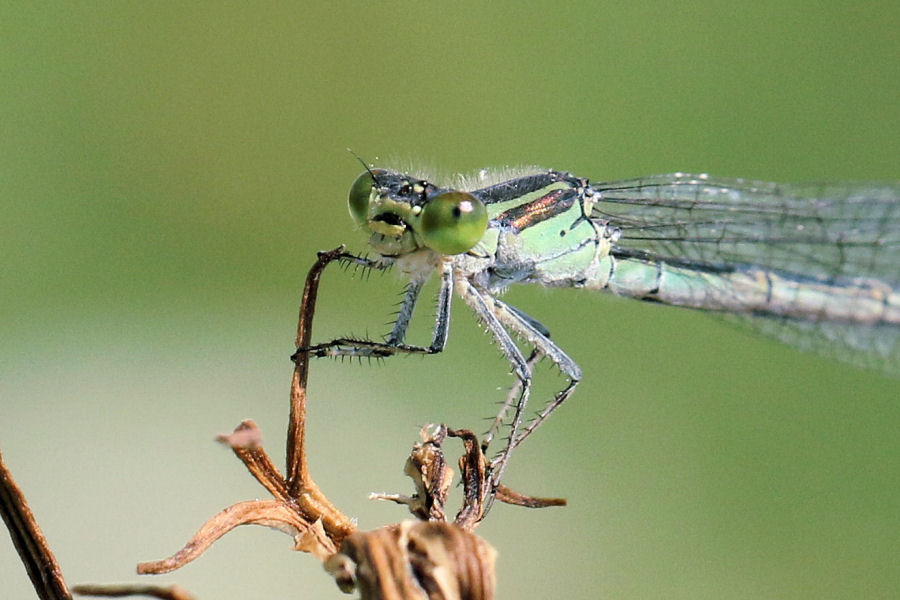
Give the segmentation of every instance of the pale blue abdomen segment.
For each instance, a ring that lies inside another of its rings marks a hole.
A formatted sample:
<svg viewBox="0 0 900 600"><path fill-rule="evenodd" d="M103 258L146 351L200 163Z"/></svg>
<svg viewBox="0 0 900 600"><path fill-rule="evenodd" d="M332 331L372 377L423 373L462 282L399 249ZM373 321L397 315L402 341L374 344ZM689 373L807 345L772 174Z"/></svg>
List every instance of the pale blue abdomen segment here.
<svg viewBox="0 0 900 600"><path fill-rule="evenodd" d="M830 282L778 273L751 266L734 268L724 272L706 271L641 260L605 258L610 273L591 282L588 287L610 291L615 294L680 306L737 314L766 315L806 320L852 323L863 325L884 324L900 324L900 295L887 284L874 279L852 279Z"/></svg>

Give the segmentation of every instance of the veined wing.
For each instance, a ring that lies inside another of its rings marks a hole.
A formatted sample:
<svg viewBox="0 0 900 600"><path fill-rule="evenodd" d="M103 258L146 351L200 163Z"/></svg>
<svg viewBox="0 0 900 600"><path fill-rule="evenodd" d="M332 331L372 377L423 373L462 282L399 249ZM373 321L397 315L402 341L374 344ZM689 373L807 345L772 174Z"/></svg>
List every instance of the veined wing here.
<svg viewBox="0 0 900 600"><path fill-rule="evenodd" d="M900 286L900 185L856 183L838 184L778 184L674 174L592 185L599 196L591 215L622 231L611 253L617 256L704 270L720 271L756 267L801 281L841 285L864 279L875 280L890 287L896 295ZM756 329L794 345L834 356L849 362L877 367L900 375L900 326L888 324L866 325L821 322L813 313L807 319L746 316L735 317Z"/></svg>

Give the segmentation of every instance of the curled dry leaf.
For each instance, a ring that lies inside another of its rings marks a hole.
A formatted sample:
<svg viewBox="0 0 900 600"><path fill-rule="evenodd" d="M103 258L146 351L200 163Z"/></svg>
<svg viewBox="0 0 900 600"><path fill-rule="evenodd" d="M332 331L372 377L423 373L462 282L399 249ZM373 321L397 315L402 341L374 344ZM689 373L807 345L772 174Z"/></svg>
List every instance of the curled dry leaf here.
<svg viewBox="0 0 900 600"><path fill-rule="evenodd" d="M241 502L225 509L207 522L182 549L175 554L163 560L140 563L137 568L138 574L161 574L175 570L197 558L224 534L238 526L251 524L269 527L286 533L297 539L303 539L303 549L319 556L329 556L337 550L335 544L325 533L319 521L308 523L286 504L277 500Z"/></svg>

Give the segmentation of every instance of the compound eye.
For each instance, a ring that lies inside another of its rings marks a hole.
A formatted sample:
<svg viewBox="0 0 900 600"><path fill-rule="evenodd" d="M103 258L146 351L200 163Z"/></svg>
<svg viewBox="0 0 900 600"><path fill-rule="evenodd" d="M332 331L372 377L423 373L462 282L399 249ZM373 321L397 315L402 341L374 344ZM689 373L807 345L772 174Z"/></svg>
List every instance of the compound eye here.
<svg viewBox="0 0 900 600"><path fill-rule="evenodd" d="M486 208L483 203L469 193L458 191L448 191L433 196L424 207L421 221L423 238L427 246L437 252L447 255L453 255L466 252L476 245L486 231L488 219Z"/></svg>
<svg viewBox="0 0 900 600"><path fill-rule="evenodd" d="M368 219L369 204L373 191L377 184L373 175L376 177L386 171L379 169L363 172L350 187L348 201L349 211L355 222L359 225L365 225Z"/></svg>

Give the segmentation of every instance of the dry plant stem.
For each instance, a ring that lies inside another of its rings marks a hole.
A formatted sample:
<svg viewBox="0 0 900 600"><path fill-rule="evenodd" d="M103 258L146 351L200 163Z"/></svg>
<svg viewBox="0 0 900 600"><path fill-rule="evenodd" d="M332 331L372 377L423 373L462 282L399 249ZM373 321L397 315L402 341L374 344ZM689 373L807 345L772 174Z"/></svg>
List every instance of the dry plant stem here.
<svg viewBox="0 0 900 600"><path fill-rule="evenodd" d="M165 600L195 600L195 597L186 590L178 585L166 586L140 585L127 584L119 585L94 585L79 585L73 586L73 592L81 596L115 597L143 596Z"/></svg>
<svg viewBox="0 0 900 600"><path fill-rule="evenodd" d="M287 436L287 472L286 483L289 496L303 508L320 516L326 531L338 546L344 538L356 529L352 522L328 500L311 478L306 458L305 434L306 418L306 390L309 367L309 352L296 352L293 357L295 367L291 384L291 403ZM305 348L310 346L312 324L315 310L318 287L322 272L329 263L344 256L343 245L333 250L319 253L317 261L308 273L302 297L296 337L296 348Z"/></svg>
<svg viewBox="0 0 900 600"><path fill-rule="evenodd" d="M289 501L288 488L282 476L273 462L261 446L261 433L256 424L251 420L244 420L231 434L217 436L217 441L228 445L258 482L264 487L278 500Z"/></svg>
<svg viewBox="0 0 900 600"><path fill-rule="evenodd" d="M291 398L288 429L286 442L287 480L289 489L299 486L304 474L308 477L308 467L306 459L305 434L306 408L306 384L308 379L309 363L308 353L298 352L292 357L295 367L291 385ZM311 338L311 327L315 309L319 281L326 265L339 256L342 247L326 253L319 253L318 259L307 275L302 297L295 341L295 348L307 347Z"/></svg>
<svg viewBox="0 0 900 600"><path fill-rule="evenodd" d="M228 444L250 472L273 496L275 500L260 500L241 502L226 509L208 521L180 551L166 559L138 564L138 572L144 574L165 573L181 567L199 556L217 539L235 527L247 524L265 525L285 532L295 537L295 549L311 552L322 560L338 551L343 540L357 529L351 520L331 504L311 478L305 456L306 387L308 372L308 355L299 351L293 358L295 365L291 386L291 409L287 437L288 477L283 477L261 445L261 434L253 421L244 421L229 435L219 436L219 441ZM298 340L308 343L318 283L326 264L343 257L342 247L331 251L322 253L308 275L303 295L297 332Z"/></svg>
<svg viewBox="0 0 900 600"><path fill-rule="evenodd" d="M492 498L491 490L492 486L491 479L487 474L487 462L484 457L477 439L473 432L464 429L454 430L447 430L448 436L462 439L466 453L459 459L459 464L464 491L465 503L455 520L455 524L471 532L484 517Z"/></svg>
<svg viewBox="0 0 900 600"><path fill-rule="evenodd" d="M138 574L161 574L173 571L196 559L224 534L238 526L252 524L266 526L286 532L293 536L312 535L330 546L324 551L334 551L334 547L323 533L317 535L316 530L289 506L278 500L257 500L238 503L227 508L208 520L187 544L175 554L163 560L140 563L137 568Z"/></svg>
<svg viewBox="0 0 900 600"><path fill-rule="evenodd" d="M338 546L343 538L355 529L350 520L331 504L311 478L304 459L298 473L299 483L297 491L291 491L287 482L278 471L274 464L260 444L261 435L258 428L253 421L247 420L239 425L231 435L218 436L217 440L228 444L254 477L279 501L289 506L305 520L310 523L320 519L325 530ZM298 393L299 381L295 378L292 384L292 396ZM301 434L304 428L300 427Z"/></svg>
<svg viewBox="0 0 900 600"><path fill-rule="evenodd" d="M309 352L298 351L292 357L295 367L291 388L291 401L287 439L287 480L289 489L292 495L296 495L297 489L305 477L309 479L309 472L306 460L305 434L306 412L306 389L309 367ZM340 246L332 250L318 253L318 259L308 273L302 296L295 341L295 348L306 348L310 346L312 325L315 309L319 282L324 269L329 263L342 258L356 258L343 252L344 247Z"/></svg>
<svg viewBox="0 0 900 600"><path fill-rule="evenodd" d="M61 571L49 546L26 502L24 495L16 484L0 455L0 513L8 529L14 545L24 564L38 597L42 600L71 600L71 595L68 590Z"/></svg>
<svg viewBox="0 0 900 600"><path fill-rule="evenodd" d="M549 498L528 496L515 491L501 484L497 488L495 494L495 498L503 503L520 506L528 508L543 508L553 506L566 506L568 501L564 498Z"/></svg>
<svg viewBox="0 0 900 600"><path fill-rule="evenodd" d="M476 436L472 431L464 429L453 430L449 428L446 432L447 436L459 438L464 442L465 454L458 460L464 489L465 501L455 520L456 525L468 530L473 530L484 517L491 501L495 499L504 503L529 508L543 508L553 506L565 506L568 502L562 498L547 498L528 496L515 491L503 485L499 485L491 495L491 481L487 474L488 463Z"/></svg>

